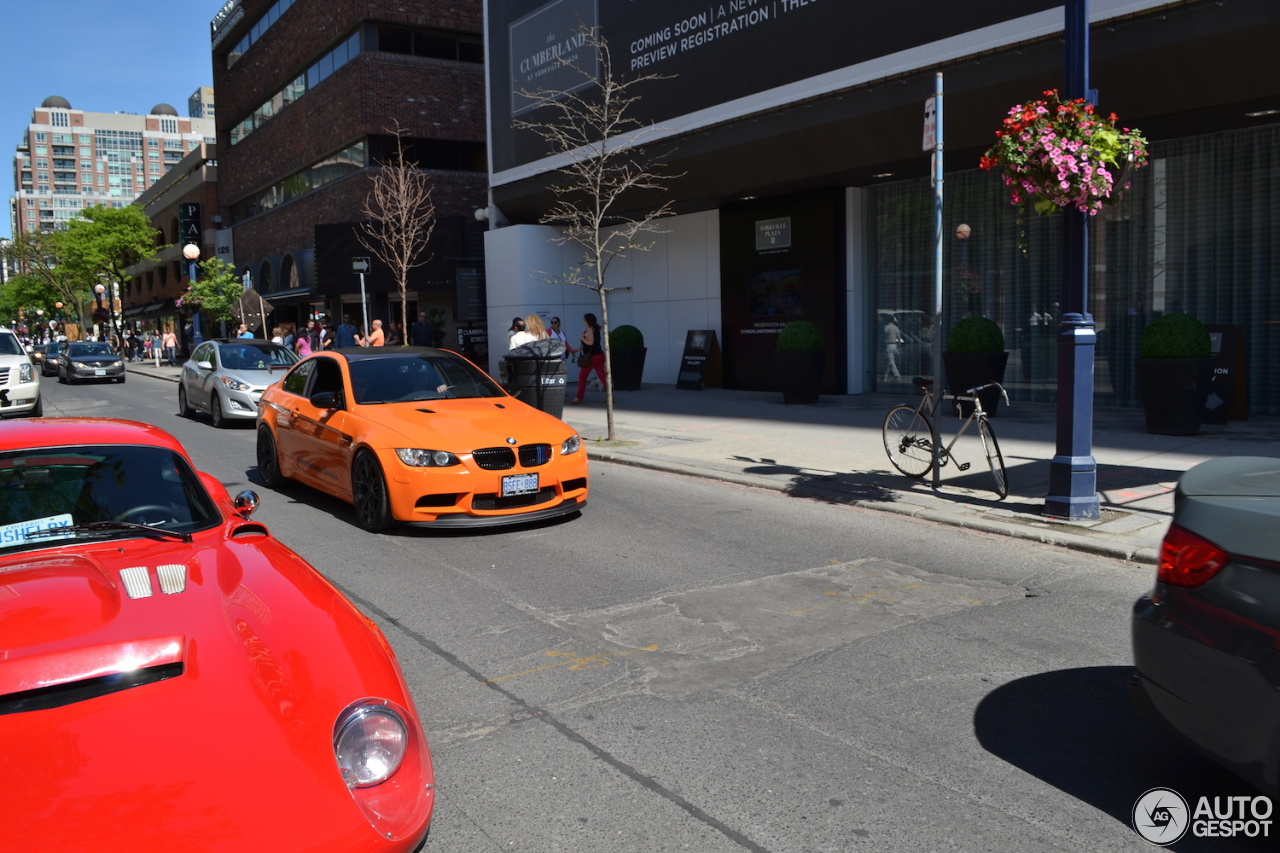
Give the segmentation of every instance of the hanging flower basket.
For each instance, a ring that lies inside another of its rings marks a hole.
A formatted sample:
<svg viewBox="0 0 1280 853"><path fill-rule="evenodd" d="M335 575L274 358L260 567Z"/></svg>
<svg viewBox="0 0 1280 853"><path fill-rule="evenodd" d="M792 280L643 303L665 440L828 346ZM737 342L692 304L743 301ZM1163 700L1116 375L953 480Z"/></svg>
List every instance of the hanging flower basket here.
<svg viewBox="0 0 1280 853"><path fill-rule="evenodd" d="M997 141L980 160L982 170L1000 168L1013 205L1031 199L1037 212L1047 215L1067 206L1095 216L1104 204L1114 203L1121 191L1128 188L1132 170L1148 164L1147 142L1138 130L1118 127L1115 113L1103 118L1095 114L1093 105L1081 99L1062 102L1056 90L1047 90L1044 98L1013 107L996 133Z"/></svg>

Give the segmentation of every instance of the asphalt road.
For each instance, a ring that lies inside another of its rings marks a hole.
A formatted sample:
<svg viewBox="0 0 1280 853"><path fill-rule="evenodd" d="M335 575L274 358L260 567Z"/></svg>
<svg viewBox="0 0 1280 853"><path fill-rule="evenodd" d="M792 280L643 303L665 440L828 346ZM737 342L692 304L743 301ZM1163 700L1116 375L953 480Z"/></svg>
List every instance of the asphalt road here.
<svg viewBox="0 0 1280 853"><path fill-rule="evenodd" d="M62 386L45 381L46 414L129 416L169 428L230 491L255 487L264 498L257 517L334 581L382 626L398 652L428 731L440 790L428 851L913 851L918 850L1099 851L1148 849L1129 825L1133 805L1148 788L1170 787L1188 798L1252 794L1247 786L1134 718L1126 702L1130 603L1151 583L1150 569L1022 542L724 484L606 464L593 464L591 503L579 518L546 525L467 533L404 530L373 536L356 528L349 508L298 485L272 492L256 484L252 428L224 430L176 416L176 385L132 375L126 385ZM1274 841L1188 838L1169 850L1273 850Z"/></svg>

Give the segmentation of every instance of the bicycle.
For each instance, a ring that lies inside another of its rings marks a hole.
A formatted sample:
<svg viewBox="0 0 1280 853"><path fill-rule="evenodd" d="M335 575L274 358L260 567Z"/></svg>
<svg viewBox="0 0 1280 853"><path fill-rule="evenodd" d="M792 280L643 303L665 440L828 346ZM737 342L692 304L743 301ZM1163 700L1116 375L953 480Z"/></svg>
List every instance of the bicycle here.
<svg viewBox="0 0 1280 853"><path fill-rule="evenodd" d="M932 419L937 417L937 406L944 400L973 403L973 409L948 443L937 451L939 468L954 460L959 471L968 471L970 463L956 461L951 449L976 419L978 432L996 486L995 490L1001 500L1008 496L1008 486L1004 462L993 430L977 393L991 387L998 388L1006 406L1010 404L1007 394L999 383L991 383L969 389L962 395L944 394L936 398L930 390L933 380L916 377L911 382L921 390L921 401L914 407L904 403L894 406L886 415L883 427L884 446L892 464L903 474L914 479L921 479L931 470L933 462L933 430Z"/></svg>

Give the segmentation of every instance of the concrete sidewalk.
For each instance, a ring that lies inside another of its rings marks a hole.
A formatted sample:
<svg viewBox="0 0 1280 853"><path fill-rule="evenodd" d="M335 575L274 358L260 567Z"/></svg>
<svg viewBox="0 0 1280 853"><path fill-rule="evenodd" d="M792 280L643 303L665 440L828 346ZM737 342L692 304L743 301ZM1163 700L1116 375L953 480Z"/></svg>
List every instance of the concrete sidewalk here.
<svg viewBox="0 0 1280 853"><path fill-rule="evenodd" d="M991 477L974 428L955 444L956 457L973 465L967 473L944 467L939 490L933 490L931 477L919 482L902 476L890 465L882 441L884 414L898 402L915 402L916 397L884 394L824 396L818 405L784 406L780 393L707 389L687 392L668 385L646 385L642 391L615 394L616 444L603 441L607 431L603 393L589 391L585 405L564 407L563 419L581 432L591 458L713 479L879 510L1141 562L1153 563L1172 511L1172 491L1181 474L1200 462L1222 456L1280 456L1280 417L1261 417L1203 429L1199 436L1181 437L1148 435L1141 410L1095 409L1093 445L1102 518L1093 522L1066 522L1044 516L1050 461L1055 454L1056 407L1016 401L992 420L1007 467L1011 495L1000 502L991 490ZM128 364L130 372L176 382L181 370L148 362ZM941 425L947 439L961 421L945 417Z"/></svg>

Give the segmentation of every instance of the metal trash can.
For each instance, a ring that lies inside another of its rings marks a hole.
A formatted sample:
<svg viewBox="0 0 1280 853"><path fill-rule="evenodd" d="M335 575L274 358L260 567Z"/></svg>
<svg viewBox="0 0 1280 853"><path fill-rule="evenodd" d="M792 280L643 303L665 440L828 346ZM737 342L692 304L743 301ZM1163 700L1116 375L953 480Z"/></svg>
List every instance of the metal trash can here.
<svg viewBox="0 0 1280 853"><path fill-rule="evenodd" d="M504 385L508 392L523 402L558 418L562 417L564 408L567 370L564 357L565 346L562 341L552 339L531 342L512 349L504 357L502 364Z"/></svg>

